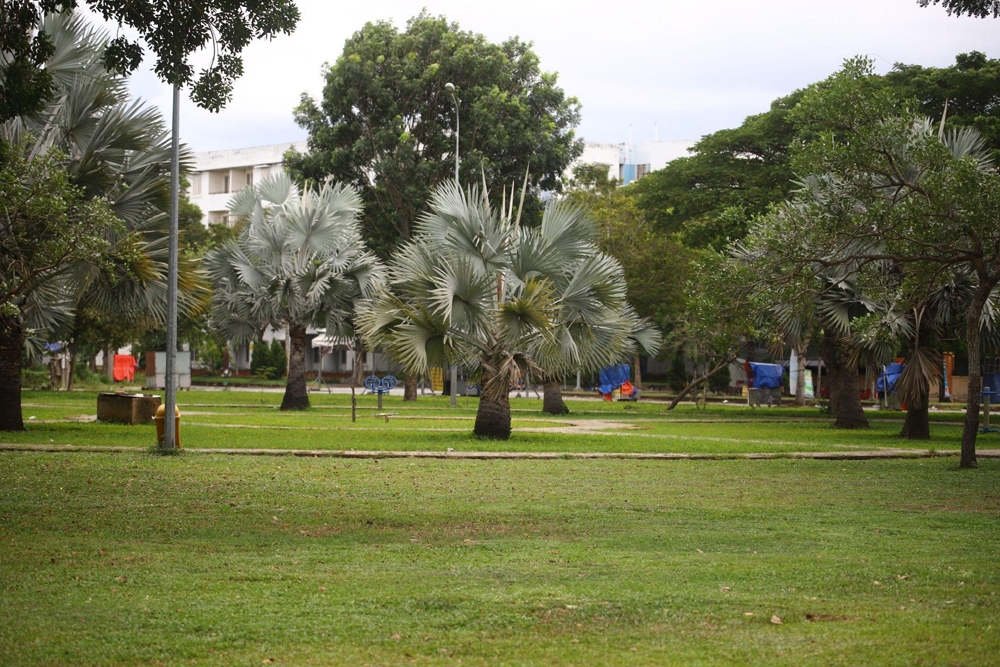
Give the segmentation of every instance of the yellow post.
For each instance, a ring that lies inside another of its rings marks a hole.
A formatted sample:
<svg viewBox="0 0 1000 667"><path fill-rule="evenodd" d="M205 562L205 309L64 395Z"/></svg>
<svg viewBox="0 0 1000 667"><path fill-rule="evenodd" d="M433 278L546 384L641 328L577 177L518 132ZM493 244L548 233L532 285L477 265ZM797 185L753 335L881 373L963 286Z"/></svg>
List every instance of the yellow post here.
<svg viewBox="0 0 1000 667"><path fill-rule="evenodd" d="M156 424L158 445L162 446L164 439L164 423L166 406L161 404L157 410L154 420ZM174 430L175 436L175 444L177 448L181 448L180 427L180 412L175 403L174 409L175 415L175 426Z"/></svg>

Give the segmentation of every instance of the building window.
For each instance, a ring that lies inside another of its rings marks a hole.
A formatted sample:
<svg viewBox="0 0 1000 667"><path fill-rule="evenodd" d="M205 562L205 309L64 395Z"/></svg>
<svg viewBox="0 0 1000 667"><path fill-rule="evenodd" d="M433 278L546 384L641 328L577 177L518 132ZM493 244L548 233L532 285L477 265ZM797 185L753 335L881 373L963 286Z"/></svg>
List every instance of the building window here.
<svg viewBox="0 0 1000 667"><path fill-rule="evenodd" d="M202 177L200 173L195 173L192 175L191 188L191 196L201 196L202 192Z"/></svg>
<svg viewBox="0 0 1000 667"><path fill-rule="evenodd" d="M246 180L245 185L249 187L253 185L253 175L252 171L248 171L246 174Z"/></svg>
<svg viewBox="0 0 1000 667"><path fill-rule="evenodd" d="M223 177L223 188L222 193L230 193L230 177L227 175Z"/></svg>
<svg viewBox="0 0 1000 667"><path fill-rule="evenodd" d="M640 164L636 166L636 174L635 176L636 180L641 179L651 171L650 164Z"/></svg>

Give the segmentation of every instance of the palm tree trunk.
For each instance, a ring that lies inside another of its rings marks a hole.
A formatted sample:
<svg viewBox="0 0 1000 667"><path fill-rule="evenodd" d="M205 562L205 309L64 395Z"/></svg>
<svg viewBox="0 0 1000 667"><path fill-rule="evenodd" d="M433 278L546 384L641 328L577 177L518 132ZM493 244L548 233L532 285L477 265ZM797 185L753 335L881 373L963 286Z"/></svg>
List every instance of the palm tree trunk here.
<svg viewBox="0 0 1000 667"><path fill-rule="evenodd" d="M289 361L286 390L279 410L304 410L310 407L307 389L305 362L305 349L306 329L302 327L291 325L288 330L291 349Z"/></svg>
<svg viewBox="0 0 1000 667"><path fill-rule="evenodd" d="M834 428L849 429L858 429L869 428L869 423L864 413L857 383L858 375L857 366L843 363L843 358L847 356L834 337L828 335L824 347L824 362L828 369L831 411L835 416Z"/></svg>
<svg viewBox="0 0 1000 667"><path fill-rule="evenodd" d="M834 428L849 429L869 429L869 423L863 409L857 382L858 372L856 366L845 366L840 369L838 398L836 416Z"/></svg>
<svg viewBox="0 0 1000 667"><path fill-rule="evenodd" d="M409 401L416 401L418 393L417 379L415 375L407 371L404 375L404 402Z"/></svg>
<svg viewBox="0 0 1000 667"><path fill-rule="evenodd" d="M474 434L479 437L493 439L508 440L511 433L511 422L509 397L505 390L497 400L490 399L485 392L481 397L474 428ZM490 378L484 373L481 386L486 387Z"/></svg>
<svg viewBox="0 0 1000 667"><path fill-rule="evenodd" d="M569 414L569 410L562 398L560 382L558 376L543 376L543 412L548 414L557 415Z"/></svg>
<svg viewBox="0 0 1000 667"><path fill-rule="evenodd" d="M24 330L19 320L12 317L0 317L0 431L24 431L21 403L21 382Z"/></svg>
<svg viewBox="0 0 1000 667"><path fill-rule="evenodd" d="M641 363L639 355L634 355L634 373L635 381L634 386L638 389L642 389Z"/></svg>
<svg viewBox="0 0 1000 667"><path fill-rule="evenodd" d="M905 420L900 434L900 438L914 440L930 440L929 415L927 398L926 394L921 407L908 406Z"/></svg>

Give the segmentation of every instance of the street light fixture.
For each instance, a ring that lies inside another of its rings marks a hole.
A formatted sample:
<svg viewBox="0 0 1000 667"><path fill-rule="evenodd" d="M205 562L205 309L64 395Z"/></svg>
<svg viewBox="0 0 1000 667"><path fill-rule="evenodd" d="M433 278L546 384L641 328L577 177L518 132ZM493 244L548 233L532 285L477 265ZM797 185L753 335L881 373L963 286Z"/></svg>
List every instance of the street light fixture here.
<svg viewBox="0 0 1000 667"><path fill-rule="evenodd" d="M455 176L456 186L459 186L459 166L460 162L459 149L460 130L459 111L459 104L455 94L455 87L453 83L449 82L445 84L445 90L449 93L455 108L456 119L455 130ZM457 365L452 363L450 371L450 403L451 407L457 407Z"/></svg>

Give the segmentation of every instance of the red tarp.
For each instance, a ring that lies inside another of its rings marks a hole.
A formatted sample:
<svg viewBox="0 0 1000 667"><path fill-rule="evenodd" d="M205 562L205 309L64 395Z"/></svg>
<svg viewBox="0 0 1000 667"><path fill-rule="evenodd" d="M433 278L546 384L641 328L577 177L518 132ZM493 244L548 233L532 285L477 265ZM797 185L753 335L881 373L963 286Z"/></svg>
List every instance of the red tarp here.
<svg viewBox="0 0 1000 667"><path fill-rule="evenodd" d="M126 380L131 381L134 379L134 375L137 364L135 358L130 355L119 355L114 355L113 379L117 382Z"/></svg>

